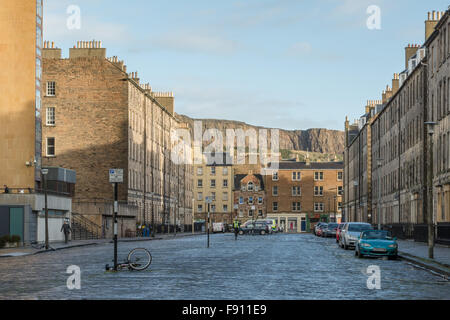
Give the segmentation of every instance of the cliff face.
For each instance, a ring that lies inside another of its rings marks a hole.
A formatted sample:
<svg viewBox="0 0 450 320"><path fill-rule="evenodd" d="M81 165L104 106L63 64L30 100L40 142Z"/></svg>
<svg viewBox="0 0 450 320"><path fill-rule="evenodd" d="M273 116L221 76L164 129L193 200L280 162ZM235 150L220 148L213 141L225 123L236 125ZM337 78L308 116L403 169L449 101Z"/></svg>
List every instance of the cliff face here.
<svg viewBox="0 0 450 320"><path fill-rule="evenodd" d="M332 154L340 154L344 152L345 138L345 134L343 131L339 131L324 129L315 129L290 131L280 129L280 149L304 151ZM202 121L203 130L208 129L215 128L222 131L225 140L225 135L226 129L242 129L245 131L251 129L258 131L260 129L271 129L261 127L253 126L242 122L226 120L206 119L193 119L183 115L176 114L176 117L181 121L187 123L192 131L194 122L196 120Z"/></svg>

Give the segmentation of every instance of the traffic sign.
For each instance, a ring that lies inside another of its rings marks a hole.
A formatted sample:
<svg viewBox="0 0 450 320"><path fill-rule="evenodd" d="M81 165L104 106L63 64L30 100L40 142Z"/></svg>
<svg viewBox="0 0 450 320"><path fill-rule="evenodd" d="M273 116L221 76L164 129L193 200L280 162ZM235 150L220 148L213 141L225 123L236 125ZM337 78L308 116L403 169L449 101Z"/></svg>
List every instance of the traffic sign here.
<svg viewBox="0 0 450 320"><path fill-rule="evenodd" d="M123 183L123 169L110 169L109 172L109 182L112 183Z"/></svg>

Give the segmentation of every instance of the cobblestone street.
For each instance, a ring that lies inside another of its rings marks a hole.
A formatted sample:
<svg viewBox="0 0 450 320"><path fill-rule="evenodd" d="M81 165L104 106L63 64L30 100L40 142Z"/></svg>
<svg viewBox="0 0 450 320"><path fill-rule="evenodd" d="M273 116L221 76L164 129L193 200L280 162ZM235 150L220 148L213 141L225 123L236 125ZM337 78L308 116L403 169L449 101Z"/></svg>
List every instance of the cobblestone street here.
<svg viewBox="0 0 450 320"><path fill-rule="evenodd" d="M297 235L277 234L269 236L244 236L235 241L233 234L219 234L211 236L211 249L206 249L206 236L197 236L168 240L119 243L119 261L123 260L132 248L145 247L151 251L153 258L150 268L142 273L125 271L115 274L104 272L105 264L112 264L113 244L103 244L22 257L0 258L0 266L3 271L0 275L1 292L0 299L193 299L247 299L252 300L269 299L447 299L450 295L450 283L442 278L402 261L391 261L379 259L356 259L353 251L346 251L337 247L334 239L317 238L311 235ZM66 284L68 276L65 271L69 265L78 265L81 269L81 290L68 290ZM366 285L368 277L366 270L369 265L378 265L381 270L381 290L369 290Z"/></svg>

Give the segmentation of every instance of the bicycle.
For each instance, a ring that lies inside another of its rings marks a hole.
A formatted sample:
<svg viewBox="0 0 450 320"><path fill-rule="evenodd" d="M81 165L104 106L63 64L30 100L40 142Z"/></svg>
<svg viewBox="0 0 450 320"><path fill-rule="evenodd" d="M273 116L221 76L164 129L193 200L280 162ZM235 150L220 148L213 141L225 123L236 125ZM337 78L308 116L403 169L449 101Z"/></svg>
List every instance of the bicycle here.
<svg viewBox="0 0 450 320"><path fill-rule="evenodd" d="M125 269L137 271L142 271L148 268L152 262L152 258L151 254L147 249L143 248L137 248L130 251L127 258L124 262L117 265L117 271ZM108 263L106 266L106 271L114 270L114 266L110 267Z"/></svg>
<svg viewBox="0 0 450 320"><path fill-rule="evenodd" d="M42 250L46 248L45 243L41 243L36 241L34 241L30 243L31 247L38 250ZM55 251L55 249L53 247L49 246L49 250Z"/></svg>

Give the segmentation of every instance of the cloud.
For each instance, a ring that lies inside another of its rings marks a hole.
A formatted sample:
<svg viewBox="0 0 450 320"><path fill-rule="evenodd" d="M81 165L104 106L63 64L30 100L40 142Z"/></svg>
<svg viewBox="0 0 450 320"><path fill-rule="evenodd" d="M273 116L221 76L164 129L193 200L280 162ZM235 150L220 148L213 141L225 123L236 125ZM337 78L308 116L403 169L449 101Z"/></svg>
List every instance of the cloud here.
<svg viewBox="0 0 450 320"><path fill-rule="evenodd" d="M294 43L288 50L288 54L292 56L300 56L309 55L312 51L312 47L310 43L304 42L296 42L298 43Z"/></svg>
<svg viewBox="0 0 450 320"><path fill-rule="evenodd" d="M330 120L334 122L334 119L327 119L327 117L315 117L311 107L300 101L287 98L281 98L277 95L263 95L260 93L249 90L244 90L228 88L207 87L198 85L191 84L191 86L178 87L174 89L176 96L176 112L197 119L211 119L234 120L245 122L252 125L290 130L305 130L311 128L325 128L330 126ZM336 129L342 125L339 120L335 125Z"/></svg>
<svg viewBox="0 0 450 320"><path fill-rule="evenodd" d="M75 42L78 40L90 40L94 39L116 44L126 44L133 40L132 34L126 26L116 22L113 23L100 20L98 17L89 17L81 7L81 25L80 29L69 29L67 26L67 20L70 16L66 11L67 7L61 4L60 5L47 8L44 14L44 39L64 42L69 40Z"/></svg>
<svg viewBox="0 0 450 320"><path fill-rule="evenodd" d="M313 59L331 62L335 62L343 59L344 57L340 55L334 53L330 51L324 51L320 49L313 47L310 43L306 42L298 42L291 45L287 50L285 54L293 58L303 58L307 57Z"/></svg>
<svg viewBox="0 0 450 320"><path fill-rule="evenodd" d="M233 54L239 47L239 42L225 38L218 35L214 35L198 33L188 33L183 31L179 33L167 33L161 36L152 38L151 41L153 47L159 47L160 49L187 52L194 52L220 54Z"/></svg>

